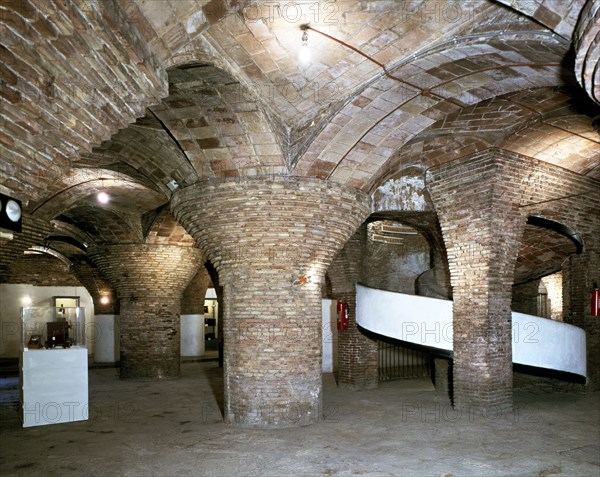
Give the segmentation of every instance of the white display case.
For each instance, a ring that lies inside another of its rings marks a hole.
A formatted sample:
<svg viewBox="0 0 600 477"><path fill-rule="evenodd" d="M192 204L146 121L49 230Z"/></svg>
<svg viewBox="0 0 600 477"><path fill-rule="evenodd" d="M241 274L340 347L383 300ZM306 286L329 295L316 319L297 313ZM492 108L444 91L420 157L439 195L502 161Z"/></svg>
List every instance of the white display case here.
<svg viewBox="0 0 600 477"><path fill-rule="evenodd" d="M88 357L85 342L85 310L80 308L28 307L21 310L22 328L22 349L20 362L21 412L23 427L27 427L88 420Z"/></svg>
<svg viewBox="0 0 600 477"><path fill-rule="evenodd" d="M26 307L21 309L21 338L21 350L45 349L79 347L86 347L85 324L85 309L80 307Z"/></svg>

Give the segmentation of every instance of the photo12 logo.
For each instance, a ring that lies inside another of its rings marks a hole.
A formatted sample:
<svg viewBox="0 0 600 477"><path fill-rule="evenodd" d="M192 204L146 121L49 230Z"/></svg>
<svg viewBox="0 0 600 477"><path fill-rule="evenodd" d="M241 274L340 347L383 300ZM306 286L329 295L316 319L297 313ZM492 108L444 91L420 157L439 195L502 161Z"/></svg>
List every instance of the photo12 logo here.
<svg viewBox="0 0 600 477"><path fill-rule="evenodd" d="M244 22L256 22L261 21L266 23L283 22L293 24L334 24L339 23L339 6L335 0L309 1L270 1L266 0L253 2L249 5L243 8L241 17ZM205 15L213 14L218 12L210 12L205 10ZM222 7L216 6L217 9Z"/></svg>

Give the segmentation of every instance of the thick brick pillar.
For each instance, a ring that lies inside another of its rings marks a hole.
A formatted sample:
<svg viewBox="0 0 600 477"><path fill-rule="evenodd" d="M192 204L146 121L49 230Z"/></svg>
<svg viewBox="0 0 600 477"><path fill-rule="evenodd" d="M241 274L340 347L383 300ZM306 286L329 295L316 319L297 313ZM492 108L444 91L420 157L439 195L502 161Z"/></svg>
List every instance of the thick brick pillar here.
<svg viewBox="0 0 600 477"><path fill-rule="evenodd" d="M359 330L356 323L356 285L360 280L363 245L366 238L366 227L361 227L348 241L335 258L328 270L328 274L331 284L332 298L348 303L349 317L349 324L346 330L338 331L338 381L340 386L355 389L370 389L378 386L378 350L377 341L368 337Z"/></svg>
<svg viewBox="0 0 600 477"><path fill-rule="evenodd" d="M434 384L436 393L440 394L447 397L451 397L452 389L452 378L450 360L443 358L436 358L434 360Z"/></svg>
<svg viewBox="0 0 600 477"><path fill-rule="evenodd" d="M178 377L180 369L180 345L179 326L180 302L183 291L202 263L202 255L199 249L164 245L130 244L126 245L109 245L94 247L88 254L116 288L120 301L121 328L120 333L121 366L120 371L121 378L161 378Z"/></svg>
<svg viewBox="0 0 600 477"><path fill-rule="evenodd" d="M515 265L526 220L519 207L520 191L512 169L505 165L505 159L492 152L477 155L465 160L452 162L432 168L428 186L441 226L447 250L454 299L453 318L454 359L453 370L453 403L458 408L475 406L508 409L512 407L512 377L511 300Z"/></svg>
<svg viewBox="0 0 600 477"><path fill-rule="evenodd" d="M585 330L586 334L587 376L587 390L595 391L600 389L600 317L591 316L591 292L596 282L600 287L600 254L596 245L589 243L583 255L572 255L565 264L567 269L565 274L568 285L563 292L568 304L568 313L566 321Z"/></svg>
<svg viewBox="0 0 600 477"><path fill-rule="evenodd" d="M205 181L175 192L172 201L174 215L196 239L218 272L224 295L224 343L225 419L228 423L253 427L286 427L312 423L320 420L322 398L321 343L321 287L325 271L335 255L369 213L368 196L352 188L324 181L284 177L222 181ZM311 277L313 283L295 284L300 276Z"/></svg>

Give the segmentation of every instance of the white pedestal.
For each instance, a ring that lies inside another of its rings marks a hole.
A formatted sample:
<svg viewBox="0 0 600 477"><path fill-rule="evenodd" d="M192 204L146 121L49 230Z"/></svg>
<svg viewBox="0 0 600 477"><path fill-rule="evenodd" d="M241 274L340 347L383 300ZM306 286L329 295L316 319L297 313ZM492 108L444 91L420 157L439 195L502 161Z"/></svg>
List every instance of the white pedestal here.
<svg viewBox="0 0 600 477"><path fill-rule="evenodd" d="M119 315L95 315L95 336L94 361L98 363L114 363L120 360L119 339Z"/></svg>
<svg viewBox="0 0 600 477"><path fill-rule="evenodd" d="M322 299L322 306L322 371L325 373L331 373L337 371L338 351L337 322L336 301L328 299Z"/></svg>
<svg viewBox="0 0 600 477"><path fill-rule="evenodd" d="M205 353L204 314L189 314L180 316L180 334L181 338L180 343L180 353L182 357L196 357L201 356Z"/></svg>
<svg viewBox="0 0 600 477"><path fill-rule="evenodd" d="M88 372L87 349L83 347L75 347L67 349L33 350L26 350L21 353L20 371L21 385L21 404L23 427L27 427L86 420L88 419Z"/></svg>

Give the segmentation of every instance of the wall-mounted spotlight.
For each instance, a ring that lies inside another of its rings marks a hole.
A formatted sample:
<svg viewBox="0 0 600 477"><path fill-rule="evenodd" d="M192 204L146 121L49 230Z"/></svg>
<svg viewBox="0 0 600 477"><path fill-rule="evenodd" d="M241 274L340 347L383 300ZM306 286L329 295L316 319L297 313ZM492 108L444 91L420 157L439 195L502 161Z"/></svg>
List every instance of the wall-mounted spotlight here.
<svg viewBox="0 0 600 477"><path fill-rule="evenodd" d="M100 303L103 305L105 305L109 304L110 300L108 296L102 296L100 299Z"/></svg>
<svg viewBox="0 0 600 477"><path fill-rule="evenodd" d="M10 232L22 232L22 203L18 200L0 193L0 229L4 229Z"/></svg>

